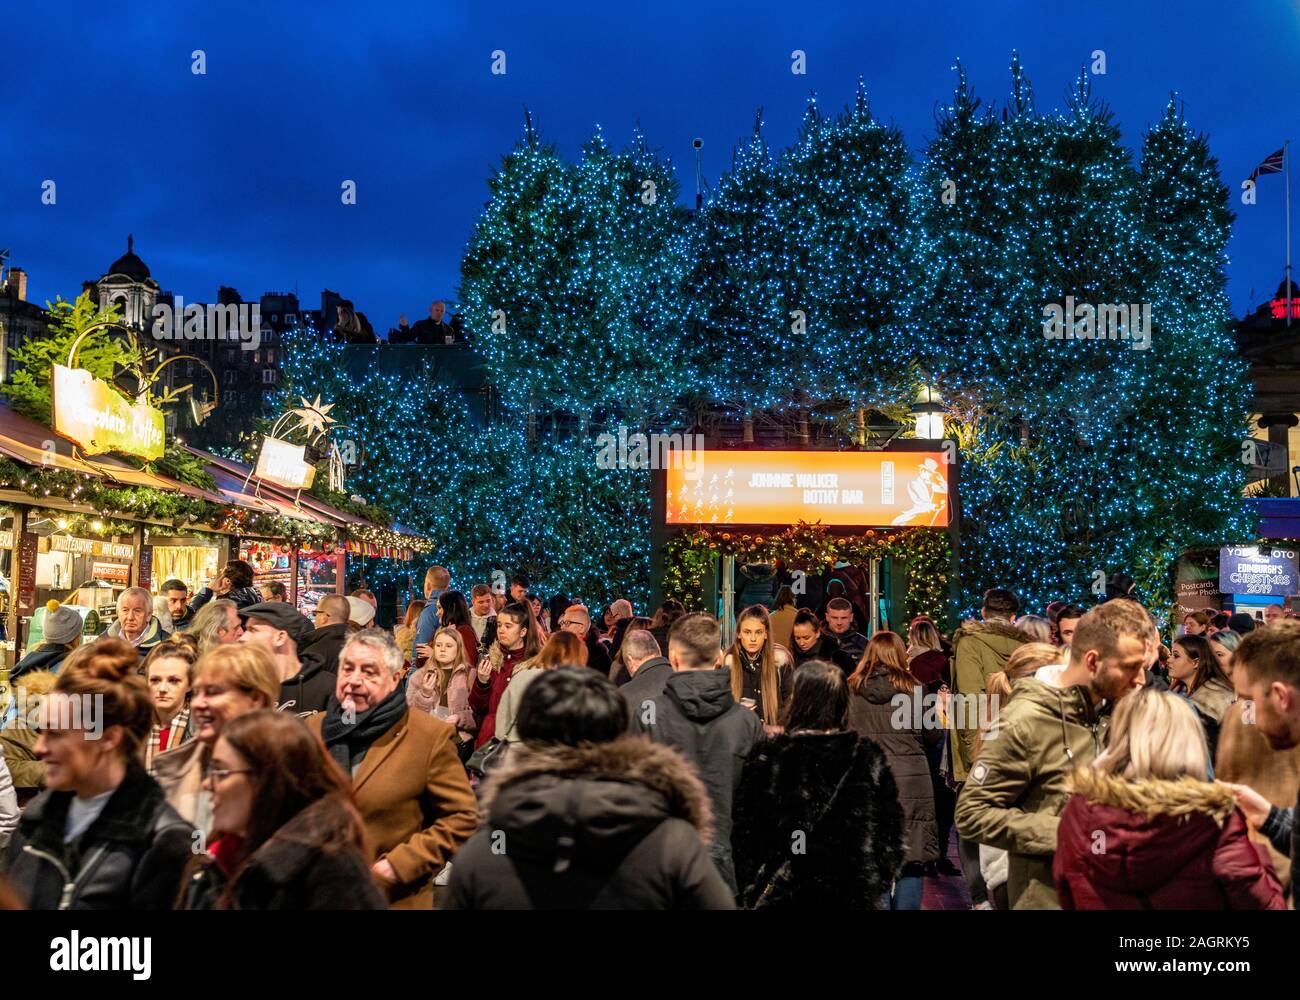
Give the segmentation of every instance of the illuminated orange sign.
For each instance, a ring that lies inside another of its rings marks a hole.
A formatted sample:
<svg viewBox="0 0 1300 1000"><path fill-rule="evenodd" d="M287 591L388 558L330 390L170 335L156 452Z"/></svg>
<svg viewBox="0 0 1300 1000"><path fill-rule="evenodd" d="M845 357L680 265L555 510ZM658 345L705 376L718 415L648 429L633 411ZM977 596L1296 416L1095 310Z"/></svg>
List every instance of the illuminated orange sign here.
<svg viewBox="0 0 1300 1000"><path fill-rule="evenodd" d="M833 526L869 527L908 526L948 527L950 514L948 466L943 452L702 451L697 468L666 468L666 524L789 525L801 520Z"/></svg>

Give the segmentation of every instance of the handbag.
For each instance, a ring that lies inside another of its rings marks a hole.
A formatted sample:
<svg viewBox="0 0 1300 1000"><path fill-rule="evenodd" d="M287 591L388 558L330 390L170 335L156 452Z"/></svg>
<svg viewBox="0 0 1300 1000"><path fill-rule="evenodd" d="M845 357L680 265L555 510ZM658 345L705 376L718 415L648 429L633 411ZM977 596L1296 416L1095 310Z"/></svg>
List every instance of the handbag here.
<svg viewBox="0 0 1300 1000"><path fill-rule="evenodd" d="M472 775L482 779L504 762L509 748L509 737L513 734L518 718L518 712L507 731L505 740L494 736L471 754L465 764L466 770Z"/></svg>

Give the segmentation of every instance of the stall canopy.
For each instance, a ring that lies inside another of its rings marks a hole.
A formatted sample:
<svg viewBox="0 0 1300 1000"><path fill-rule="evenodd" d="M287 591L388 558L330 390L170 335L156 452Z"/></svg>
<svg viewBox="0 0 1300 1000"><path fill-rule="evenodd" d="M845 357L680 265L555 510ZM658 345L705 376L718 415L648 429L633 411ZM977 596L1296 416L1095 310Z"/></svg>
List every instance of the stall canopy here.
<svg viewBox="0 0 1300 1000"><path fill-rule="evenodd" d="M98 477L126 486L175 491L191 497L219 504L229 504L227 497L154 473L138 470L111 456L87 457L74 454L74 445L39 423L15 412L6 406L0 406L0 454L33 467L55 468Z"/></svg>

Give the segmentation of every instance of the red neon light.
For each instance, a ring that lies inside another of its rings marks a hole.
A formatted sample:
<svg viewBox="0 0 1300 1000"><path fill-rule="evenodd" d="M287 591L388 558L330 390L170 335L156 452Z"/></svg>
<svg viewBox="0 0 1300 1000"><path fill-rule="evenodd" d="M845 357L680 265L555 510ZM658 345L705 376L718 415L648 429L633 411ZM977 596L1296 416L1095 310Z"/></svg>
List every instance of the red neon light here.
<svg viewBox="0 0 1300 1000"><path fill-rule="evenodd" d="M1277 319L1285 319L1287 314L1288 304L1291 318L1300 318L1300 298L1294 298L1288 299L1278 298L1270 301L1270 306L1272 318Z"/></svg>

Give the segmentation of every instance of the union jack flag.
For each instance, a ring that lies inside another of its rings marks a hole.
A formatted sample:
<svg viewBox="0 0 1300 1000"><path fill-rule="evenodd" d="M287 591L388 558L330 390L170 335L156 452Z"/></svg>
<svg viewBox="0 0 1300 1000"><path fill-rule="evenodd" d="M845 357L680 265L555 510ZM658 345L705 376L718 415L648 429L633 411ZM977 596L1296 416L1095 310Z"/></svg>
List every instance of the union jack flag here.
<svg viewBox="0 0 1300 1000"><path fill-rule="evenodd" d="M1280 149L1269 156L1252 172L1249 179L1255 182L1261 174L1280 173L1283 171L1284 156L1284 150Z"/></svg>

